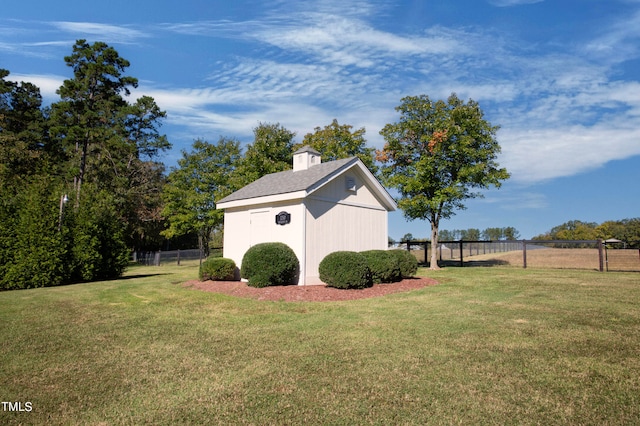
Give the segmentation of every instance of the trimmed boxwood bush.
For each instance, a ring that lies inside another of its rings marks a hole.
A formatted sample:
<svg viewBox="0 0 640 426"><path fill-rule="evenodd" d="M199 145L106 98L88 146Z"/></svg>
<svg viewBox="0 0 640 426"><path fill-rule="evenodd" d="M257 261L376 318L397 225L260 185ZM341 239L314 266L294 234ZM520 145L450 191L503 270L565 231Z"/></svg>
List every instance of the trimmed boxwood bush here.
<svg viewBox="0 0 640 426"><path fill-rule="evenodd" d="M272 242L257 244L249 248L243 257L241 268L241 277L248 280L248 285L255 287L262 287L295 284L299 273L299 262L293 250L284 243Z"/></svg>
<svg viewBox="0 0 640 426"><path fill-rule="evenodd" d="M361 253L365 258L371 273L373 283L389 283L399 281L401 280L401 273L399 263L397 258L387 250L369 250L361 252Z"/></svg>
<svg viewBox="0 0 640 426"><path fill-rule="evenodd" d="M418 263L416 257L406 250L390 250L389 253L395 256L398 260L402 279L403 278L410 278L414 276L417 272L418 267Z"/></svg>
<svg viewBox="0 0 640 426"><path fill-rule="evenodd" d="M367 263L366 259L362 254L348 251L338 251L329 254L322 260L319 266L319 278L328 286L343 289L361 289L372 285L370 272Z"/></svg>
<svg viewBox="0 0 640 426"><path fill-rule="evenodd" d="M199 270L199 277L200 281L212 280L217 281L226 281L233 280L235 275L236 265L232 259L217 257L213 258L209 258L202 263Z"/></svg>

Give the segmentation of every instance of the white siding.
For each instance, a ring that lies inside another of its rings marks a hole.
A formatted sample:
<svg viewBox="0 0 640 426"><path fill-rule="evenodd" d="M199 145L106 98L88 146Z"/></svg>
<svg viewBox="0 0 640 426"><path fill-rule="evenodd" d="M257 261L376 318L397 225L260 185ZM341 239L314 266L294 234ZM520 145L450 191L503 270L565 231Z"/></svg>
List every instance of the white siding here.
<svg viewBox="0 0 640 426"><path fill-rule="evenodd" d="M362 251L372 249L387 249L387 211L342 204L333 204L328 202L312 200L307 203L307 229L306 242L307 246L306 263L307 284L319 283L318 266L322 259L331 252L344 250L355 251Z"/></svg>
<svg viewBox="0 0 640 426"><path fill-rule="evenodd" d="M319 264L324 257L331 252L344 250L353 251L361 251L373 249L386 249L388 240L387 212L364 183L363 177L358 173L347 173L339 176L323 188L312 195L305 202L307 207L306 246L306 284L320 283L318 268ZM349 190L347 183L347 178L356 178L356 192Z"/></svg>
<svg viewBox="0 0 640 426"><path fill-rule="evenodd" d="M381 204L376 198L371 190L364 184L366 180L362 173L358 169L354 168L338 176L319 190L313 193L311 197L316 199L320 198L337 202L339 201L382 208ZM355 180L356 191L352 191L348 189L347 183L351 179Z"/></svg>
<svg viewBox="0 0 640 426"><path fill-rule="evenodd" d="M300 199L289 203L278 203L270 205L258 205L246 208L229 208L225 210L224 221L224 249L223 256L234 260L236 264L240 269L243 256L252 245L265 242L283 242L293 249L301 265L301 273L304 267L304 207ZM282 211L286 211L291 214L291 222L286 225L276 225L275 216Z"/></svg>

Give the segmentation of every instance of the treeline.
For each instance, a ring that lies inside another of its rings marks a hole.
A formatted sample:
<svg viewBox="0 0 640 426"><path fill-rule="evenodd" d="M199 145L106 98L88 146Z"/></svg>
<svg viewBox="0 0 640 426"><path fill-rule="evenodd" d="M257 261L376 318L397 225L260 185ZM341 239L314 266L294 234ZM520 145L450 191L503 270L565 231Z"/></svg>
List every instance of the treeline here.
<svg viewBox="0 0 640 426"><path fill-rule="evenodd" d="M157 161L158 155L172 146L158 129L165 114L149 96L130 101L126 99L138 80L123 74L130 63L104 43L89 44L78 39L71 55L63 58L74 74L57 90L60 100L44 108L39 88L28 82L16 83L8 80L9 70L0 71L0 288L8 289L57 285L70 282L106 279L119 276L128 264L130 249L139 246L158 223L161 204L160 192L165 180L163 164Z"/></svg>
<svg viewBox="0 0 640 426"><path fill-rule="evenodd" d="M440 230L438 234L438 241L458 241L462 240L467 241L489 240L493 241L498 240L518 240L520 237L520 233L515 227L508 227L496 228L487 228L481 231L481 230L475 228L471 228L463 230ZM405 234L401 239L401 241L427 241L427 239L414 238L412 234Z"/></svg>
<svg viewBox="0 0 640 426"><path fill-rule="evenodd" d="M616 239L624 242L633 247L640 247L640 218L627 219L606 221L600 224L593 222L584 222L577 220L572 220L552 228L551 230L544 234L532 238L536 240L587 240L604 239L602 240Z"/></svg>
<svg viewBox="0 0 640 426"><path fill-rule="evenodd" d="M464 230L441 230L439 233L439 239L443 241L453 241L464 240L468 241L487 240L516 240L520 238L520 233L515 227L506 227L500 228L494 227L492 228L487 228L481 231L478 229L472 228Z"/></svg>
<svg viewBox="0 0 640 426"><path fill-rule="evenodd" d="M0 68L0 289L30 288L119 277L127 266L131 251L159 250L171 242L173 247L200 245L207 252L210 242L220 246L222 233L222 212L215 209L217 200L266 174L291 169L292 154L299 146L310 145L321 153L326 161L357 155L375 174L374 149L366 147L365 128L352 130L352 126L339 124L336 120L305 135L301 143L294 143L295 134L279 124L261 123L254 128L254 140L243 150L238 139L222 137L215 143L197 139L189 151L183 149L178 165L167 174L159 157L172 146L159 130L166 115L150 96L129 100L131 89L137 87L137 78L125 75L130 63L105 43L78 40L64 61L74 74L58 89L59 101L44 107L39 88L28 82L16 83L8 79L9 71Z"/></svg>

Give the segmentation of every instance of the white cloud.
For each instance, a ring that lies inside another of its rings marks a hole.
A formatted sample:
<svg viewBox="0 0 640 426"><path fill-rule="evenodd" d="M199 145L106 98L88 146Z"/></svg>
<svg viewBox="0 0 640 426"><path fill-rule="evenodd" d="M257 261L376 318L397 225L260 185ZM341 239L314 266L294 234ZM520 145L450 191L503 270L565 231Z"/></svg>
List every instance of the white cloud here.
<svg viewBox="0 0 640 426"><path fill-rule="evenodd" d="M59 96L56 93L66 78L61 76L53 75L25 74L15 74L11 73L7 79L16 82L30 82L39 88L42 96L46 100L44 102L53 100Z"/></svg>
<svg viewBox="0 0 640 426"><path fill-rule="evenodd" d="M593 127L577 126L568 126L564 128L542 128L527 130L522 129L501 131L500 135L503 151L500 163L513 173L512 180L522 183L534 183L539 181L574 175L598 168L610 161L640 155L640 129L632 124L612 123L600 123Z"/></svg>

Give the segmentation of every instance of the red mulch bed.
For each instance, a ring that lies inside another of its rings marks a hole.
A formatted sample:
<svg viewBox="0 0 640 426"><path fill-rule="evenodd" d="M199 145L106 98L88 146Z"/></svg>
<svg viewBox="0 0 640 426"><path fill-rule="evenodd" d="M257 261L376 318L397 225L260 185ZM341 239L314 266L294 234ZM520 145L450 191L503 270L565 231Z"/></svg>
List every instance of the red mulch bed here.
<svg viewBox="0 0 640 426"><path fill-rule="evenodd" d="M297 285L256 288L248 286L245 282L233 281L206 281L202 282L195 280L187 282L184 286L195 288L200 290L259 300L280 301L340 301L362 299L383 296L389 294L409 291L437 284L434 279L418 278L405 279L397 283L383 284L374 284L373 287L362 289L338 289L321 285L297 286Z"/></svg>

